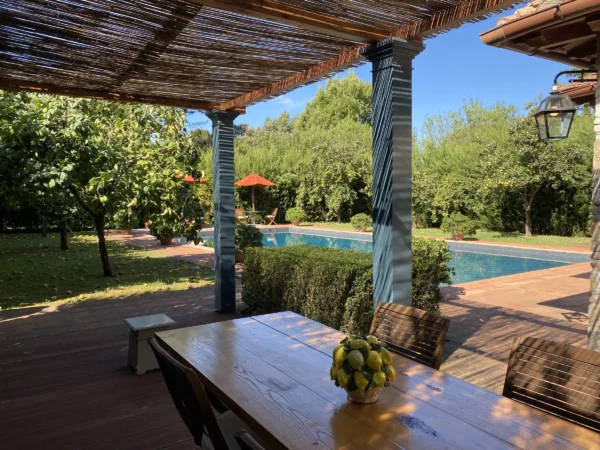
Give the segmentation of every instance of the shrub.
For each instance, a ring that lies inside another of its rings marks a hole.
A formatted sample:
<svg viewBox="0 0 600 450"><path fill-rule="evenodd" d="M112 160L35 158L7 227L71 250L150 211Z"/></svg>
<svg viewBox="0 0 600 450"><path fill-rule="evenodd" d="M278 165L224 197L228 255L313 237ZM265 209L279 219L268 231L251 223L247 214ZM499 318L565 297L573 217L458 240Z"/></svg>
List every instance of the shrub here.
<svg viewBox="0 0 600 450"><path fill-rule="evenodd" d="M436 314L440 314L439 305L442 299L440 290L439 288L440 284L451 284L454 270L448 266L451 256L447 243L443 241L416 238L412 240L412 251L413 255L412 268L412 288L413 306L420 309Z"/></svg>
<svg viewBox="0 0 600 450"><path fill-rule="evenodd" d="M150 234L158 239L167 239L176 237L178 234L178 230L173 225L155 221L154 221L149 225Z"/></svg>
<svg viewBox="0 0 600 450"><path fill-rule="evenodd" d="M453 239L458 240L462 240L464 236L475 235L478 227L477 222L460 213L454 213L444 218L441 226L441 230L450 234Z"/></svg>
<svg viewBox="0 0 600 450"><path fill-rule="evenodd" d="M138 217L129 210L125 209L126 210L118 210L114 215L112 219L113 224L116 229L123 230L129 230L137 228L139 221Z"/></svg>
<svg viewBox="0 0 600 450"><path fill-rule="evenodd" d="M287 210L286 215L286 221L290 222L294 225L299 226L302 221L306 220L306 213L301 208L295 207Z"/></svg>
<svg viewBox="0 0 600 450"><path fill-rule="evenodd" d="M351 217L350 222L354 228L360 231L366 231L368 227L372 227L372 217L364 213L360 213Z"/></svg>
<svg viewBox="0 0 600 450"><path fill-rule="evenodd" d="M263 234L255 226L246 224L236 225L235 232L235 248L236 252L244 252L244 250L250 247L262 247L262 240Z"/></svg>
<svg viewBox="0 0 600 450"><path fill-rule="evenodd" d="M152 218L152 222L149 227L150 234L160 240L167 240L176 237L185 237L188 242L193 241L196 246L202 241L197 235L197 232L201 230L202 226L200 220L190 222L183 220L178 221L171 218L165 218L159 215Z"/></svg>
<svg viewBox="0 0 600 450"><path fill-rule="evenodd" d="M373 314L373 293L372 254L352 251L299 245L297 246L247 249L245 253L245 269L242 276L242 298L247 305L258 305L262 314L290 310L347 333L368 333ZM439 314L439 303L441 299L439 283L451 283L449 264L450 255L446 242L421 239L413 239L413 306Z"/></svg>

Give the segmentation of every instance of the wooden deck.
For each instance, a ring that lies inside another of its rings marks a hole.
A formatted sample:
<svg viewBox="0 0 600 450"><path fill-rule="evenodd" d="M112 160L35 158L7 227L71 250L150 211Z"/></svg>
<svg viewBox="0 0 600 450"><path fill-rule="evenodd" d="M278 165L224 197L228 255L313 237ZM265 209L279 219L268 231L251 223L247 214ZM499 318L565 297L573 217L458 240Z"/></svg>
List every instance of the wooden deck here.
<svg viewBox="0 0 600 450"><path fill-rule="evenodd" d="M455 296L445 300L441 305L442 315L451 321L441 367L441 371L501 395L512 344L516 337L527 336L554 341L560 341L583 347L587 346L587 316L583 312L585 306L579 296L571 296L560 299L557 294L555 304L559 311L570 309L574 312L562 319L556 318L557 314L546 311L546 306L540 308L538 314L528 311L501 307L502 302L498 301L496 305L471 300L468 294ZM490 295L505 286L511 277L495 278L496 290L490 289ZM519 297L522 301L524 309L532 309L527 300L536 294L534 290L531 294L523 294ZM456 291L463 291L458 287L451 287ZM492 279L485 281L492 283Z"/></svg>
<svg viewBox="0 0 600 450"><path fill-rule="evenodd" d="M109 449L180 450L196 448L188 431L176 411L159 370L138 377L126 366L128 337L126 327L122 321L126 317L163 312L178 322L179 327L232 319L235 315L214 313L213 308L213 287L180 292L92 302L45 308L32 308L0 312L0 450L37 449Z"/></svg>

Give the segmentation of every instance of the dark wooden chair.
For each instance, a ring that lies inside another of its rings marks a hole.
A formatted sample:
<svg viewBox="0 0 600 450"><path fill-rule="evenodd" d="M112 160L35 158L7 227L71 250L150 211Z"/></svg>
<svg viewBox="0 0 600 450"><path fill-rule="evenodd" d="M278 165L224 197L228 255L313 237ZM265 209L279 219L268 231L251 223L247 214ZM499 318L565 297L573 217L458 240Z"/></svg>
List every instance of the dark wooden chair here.
<svg viewBox="0 0 600 450"><path fill-rule="evenodd" d="M520 337L515 340L511 351L503 393L505 397L521 402L562 418L600 432L600 353L567 344L528 337Z"/></svg>
<svg viewBox="0 0 600 450"><path fill-rule="evenodd" d="M439 370L450 322L448 319L411 307L395 304L380 302L376 309L370 330L370 334L385 342L390 350L405 357Z"/></svg>
<svg viewBox="0 0 600 450"><path fill-rule="evenodd" d="M248 431L241 429L236 434L236 440L241 450L267 450L263 446L256 441Z"/></svg>
<svg viewBox="0 0 600 450"><path fill-rule="evenodd" d="M247 428L246 424L234 414L228 410L216 416L206 391L197 375L194 371L177 360L163 348L155 338L150 338L149 343L155 354L170 394L181 417L194 438L194 442L205 450L234 450L241 449L236 439L236 431Z"/></svg>

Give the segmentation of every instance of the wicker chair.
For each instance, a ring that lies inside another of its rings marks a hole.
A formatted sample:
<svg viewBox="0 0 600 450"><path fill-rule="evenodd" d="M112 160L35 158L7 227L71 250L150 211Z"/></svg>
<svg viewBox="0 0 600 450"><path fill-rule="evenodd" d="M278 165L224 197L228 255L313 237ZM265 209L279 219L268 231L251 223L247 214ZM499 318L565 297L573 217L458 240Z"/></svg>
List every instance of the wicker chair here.
<svg viewBox="0 0 600 450"><path fill-rule="evenodd" d="M435 369L439 369L442 358L450 321L446 319L415 308L390 303L380 302L377 307L371 326L370 333L386 343L391 351Z"/></svg>
<svg viewBox="0 0 600 450"><path fill-rule="evenodd" d="M181 417L194 438L194 442L204 450L241 450L240 445L237 440L236 431L249 428L245 423L229 410L216 416L206 391L200 380L194 371L178 361L165 350L155 338L150 338L149 343L155 354L171 396Z"/></svg>
<svg viewBox="0 0 600 450"><path fill-rule="evenodd" d="M600 353L567 344L528 337L520 337L515 339L509 360L503 395L516 401L521 402L596 431L600 433Z"/></svg>

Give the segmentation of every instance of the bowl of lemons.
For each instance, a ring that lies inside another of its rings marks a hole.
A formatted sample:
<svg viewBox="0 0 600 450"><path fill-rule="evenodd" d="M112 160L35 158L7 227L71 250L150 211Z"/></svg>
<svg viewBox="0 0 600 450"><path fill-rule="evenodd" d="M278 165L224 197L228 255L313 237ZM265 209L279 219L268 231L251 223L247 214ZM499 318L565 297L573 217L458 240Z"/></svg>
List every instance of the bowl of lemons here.
<svg viewBox="0 0 600 450"><path fill-rule="evenodd" d="M351 335L342 340L333 350L333 364L330 370L331 380L335 381L335 385L346 390L348 394L348 400L358 403L373 403L377 401L380 391L391 382L395 380L396 373L392 365L392 356L385 343L371 335L367 336Z"/></svg>

